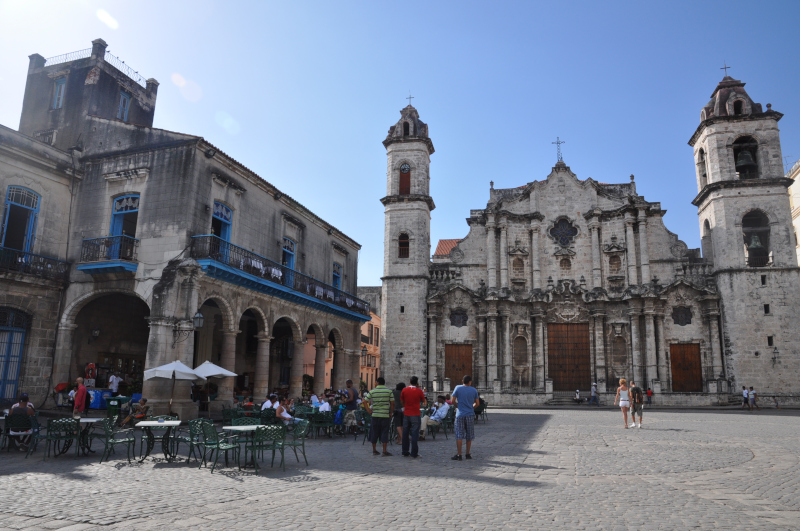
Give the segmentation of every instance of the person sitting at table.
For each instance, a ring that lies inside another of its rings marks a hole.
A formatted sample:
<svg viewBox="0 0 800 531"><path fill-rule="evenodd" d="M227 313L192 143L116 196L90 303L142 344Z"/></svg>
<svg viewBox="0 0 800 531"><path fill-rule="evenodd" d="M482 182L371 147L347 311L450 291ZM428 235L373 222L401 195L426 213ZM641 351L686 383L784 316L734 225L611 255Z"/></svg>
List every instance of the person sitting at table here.
<svg viewBox="0 0 800 531"><path fill-rule="evenodd" d="M143 420L146 418L149 407L147 404L147 398L142 398L139 403L135 404L129 415L128 415L120 425L122 428L130 421L134 419L139 420Z"/></svg>
<svg viewBox="0 0 800 531"><path fill-rule="evenodd" d="M314 393L312 393L310 398L310 402L313 407L318 407L320 403L318 396Z"/></svg>
<svg viewBox="0 0 800 531"><path fill-rule="evenodd" d="M428 426L438 426L446 416L450 407L446 402L445 396L439 395L437 399L438 406L435 410L435 412L429 415L425 415L422 419L420 428L419 439L424 441Z"/></svg>
<svg viewBox="0 0 800 531"><path fill-rule="evenodd" d="M262 405L261 408L262 411L268 409L272 408L272 406L271 395L267 395L265 400Z"/></svg>
<svg viewBox="0 0 800 531"><path fill-rule="evenodd" d="M240 401L239 401L238 397L234 396L232 406L232 408L236 409L240 407L241 405Z"/></svg>
<svg viewBox="0 0 800 531"><path fill-rule="evenodd" d="M321 402L319 408L318 412L330 412L332 409L333 399L328 399L327 401L323 402Z"/></svg>
<svg viewBox="0 0 800 531"><path fill-rule="evenodd" d="M291 416L288 411L292 405L292 401L287 398L289 397L285 397L280 400L280 402L276 412L276 417L282 419L285 425L292 423L297 423L300 419Z"/></svg>
<svg viewBox="0 0 800 531"><path fill-rule="evenodd" d="M28 402L28 393L22 393L20 396L20 400L9 409L9 416L15 415L34 416L35 412L33 405ZM9 431L9 435L12 440L16 440L19 447L20 451L27 451L29 442L30 442L32 431L33 430L29 429L21 432L13 431Z"/></svg>

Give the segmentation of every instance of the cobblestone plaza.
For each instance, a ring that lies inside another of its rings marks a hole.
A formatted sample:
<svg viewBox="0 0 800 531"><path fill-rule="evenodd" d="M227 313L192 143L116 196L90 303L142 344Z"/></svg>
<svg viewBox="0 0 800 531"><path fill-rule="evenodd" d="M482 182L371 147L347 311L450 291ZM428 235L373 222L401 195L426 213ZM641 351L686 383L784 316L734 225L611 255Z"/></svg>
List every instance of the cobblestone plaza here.
<svg viewBox="0 0 800 531"><path fill-rule="evenodd" d="M618 409L491 410L488 423L478 423L472 461L450 461L456 447L452 435L420 443L420 459L402 458L398 446L390 447L395 457L372 457L370 445L348 438L308 440L308 467L288 455L286 472L267 466L259 476L227 466L215 472L157 458L130 465L118 456L99 465L99 454L77 458L69 456L42 461L42 446L26 461L23 453L1 453L0 458L0 529L131 530L180 528L241 530L248 529L525 529L796 529L800 528L800 468L798 464L800 419L796 411L674 410L645 410L644 429L624 429Z"/></svg>

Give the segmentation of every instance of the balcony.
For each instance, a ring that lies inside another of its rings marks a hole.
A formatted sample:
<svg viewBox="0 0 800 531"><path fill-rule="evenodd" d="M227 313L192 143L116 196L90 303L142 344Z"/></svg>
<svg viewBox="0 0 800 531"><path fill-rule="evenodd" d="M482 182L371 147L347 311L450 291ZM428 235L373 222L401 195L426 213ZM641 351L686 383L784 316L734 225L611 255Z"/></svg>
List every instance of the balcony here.
<svg viewBox="0 0 800 531"><path fill-rule="evenodd" d="M89 274L122 273L135 273L138 267L137 252L139 240L128 236L112 236L101 238L85 239L82 243L80 264L76 268Z"/></svg>
<svg viewBox="0 0 800 531"><path fill-rule="evenodd" d="M60 260L8 248L0 247L0 271L9 272L14 272L37 277L49 280L66 283L69 278L69 270L70 264Z"/></svg>
<svg viewBox="0 0 800 531"><path fill-rule="evenodd" d="M370 310L369 303L325 283L286 267L257 254L232 244L213 235L193 236L191 252L191 256L198 261L207 275L293 302L338 315L351 320L368 321Z"/></svg>

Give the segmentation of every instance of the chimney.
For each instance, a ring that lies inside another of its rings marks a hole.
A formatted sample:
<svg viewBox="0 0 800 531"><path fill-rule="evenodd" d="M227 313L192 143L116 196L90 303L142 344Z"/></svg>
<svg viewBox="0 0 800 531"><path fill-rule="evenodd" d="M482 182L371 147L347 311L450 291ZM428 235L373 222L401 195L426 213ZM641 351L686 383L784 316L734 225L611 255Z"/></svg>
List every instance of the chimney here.
<svg viewBox="0 0 800 531"><path fill-rule="evenodd" d="M107 43L103 39L99 38L92 41L92 48L91 59L104 59L105 52L107 47Z"/></svg>
<svg viewBox="0 0 800 531"><path fill-rule="evenodd" d="M155 96L157 93L159 83L156 79L152 78L148 78L146 82L146 89L147 91Z"/></svg>
<svg viewBox="0 0 800 531"><path fill-rule="evenodd" d="M34 70L45 66L46 60L42 55L36 53L29 56L29 74Z"/></svg>

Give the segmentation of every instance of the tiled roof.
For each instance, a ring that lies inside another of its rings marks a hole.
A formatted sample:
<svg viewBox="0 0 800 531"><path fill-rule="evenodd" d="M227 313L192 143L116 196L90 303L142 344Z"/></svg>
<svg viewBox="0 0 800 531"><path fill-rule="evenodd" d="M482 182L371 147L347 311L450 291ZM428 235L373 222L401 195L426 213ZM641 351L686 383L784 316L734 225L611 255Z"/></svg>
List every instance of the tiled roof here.
<svg viewBox="0 0 800 531"><path fill-rule="evenodd" d="M438 243L434 256L447 256L452 250L462 239L441 239Z"/></svg>

